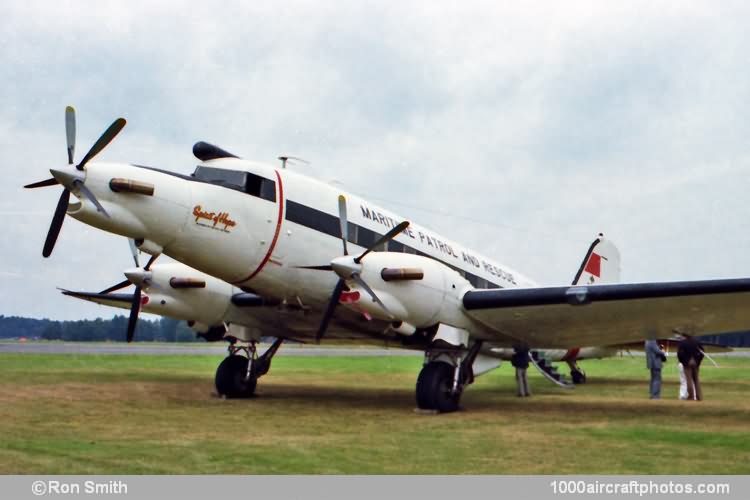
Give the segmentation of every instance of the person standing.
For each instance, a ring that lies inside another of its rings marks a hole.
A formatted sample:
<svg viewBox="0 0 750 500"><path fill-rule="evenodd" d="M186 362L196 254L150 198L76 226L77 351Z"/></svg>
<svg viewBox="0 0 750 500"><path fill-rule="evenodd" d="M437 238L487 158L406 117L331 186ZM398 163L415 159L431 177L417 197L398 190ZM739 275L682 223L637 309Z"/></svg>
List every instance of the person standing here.
<svg viewBox="0 0 750 500"><path fill-rule="evenodd" d="M692 336L685 335L685 337L680 343L678 349L678 358L684 367L687 384L687 399L699 401L703 399L699 379L699 371L700 365L704 356L700 342Z"/></svg>
<svg viewBox="0 0 750 500"><path fill-rule="evenodd" d="M682 362L678 362L678 367L680 383L679 390L679 400L685 400L688 398L687 381L685 373L684 366Z"/></svg>
<svg viewBox="0 0 750 500"><path fill-rule="evenodd" d="M646 340L644 346L646 355L647 367L650 371L651 376L650 381L650 399L659 399L661 390L661 379L662 363L666 361L666 356L658 344L656 340L650 339L652 340Z"/></svg>
<svg viewBox="0 0 750 500"><path fill-rule="evenodd" d="M529 352L528 348L515 348L511 361L516 370L517 392L517 396L522 397L527 397L531 395L528 383L527 375L527 371L529 364Z"/></svg>

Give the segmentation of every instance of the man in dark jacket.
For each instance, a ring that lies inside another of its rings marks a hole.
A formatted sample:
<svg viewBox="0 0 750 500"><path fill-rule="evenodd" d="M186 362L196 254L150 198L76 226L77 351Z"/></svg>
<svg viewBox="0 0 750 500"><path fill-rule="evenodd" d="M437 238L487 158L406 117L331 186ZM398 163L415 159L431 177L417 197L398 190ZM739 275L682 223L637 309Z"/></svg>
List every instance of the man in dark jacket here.
<svg viewBox="0 0 750 500"><path fill-rule="evenodd" d="M516 368L516 377L518 390L517 395L520 397L527 397L531 395L527 378L527 369L529 365L529 352L528 348L515 348L511 361L512 365Z"/></svg>
<svg viewBox="0 0 750 500"><path fill-rule="evenodd" d="M679 362L683 365L686 379L687 380L688 400L702 400L702 392L699 381L699 368L704 356L700 342L695 338L686 335L679 345L677 354Z"/></svg>

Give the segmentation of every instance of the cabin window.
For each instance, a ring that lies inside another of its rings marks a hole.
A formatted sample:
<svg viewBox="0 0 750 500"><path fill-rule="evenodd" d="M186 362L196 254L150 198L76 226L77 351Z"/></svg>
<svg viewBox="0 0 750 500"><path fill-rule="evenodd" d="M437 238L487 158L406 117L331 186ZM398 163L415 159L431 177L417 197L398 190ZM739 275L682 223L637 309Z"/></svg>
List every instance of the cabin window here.
<svg viewBox="0 0 750 500"><path fill-rule="evenodd" d="M394 240L390 240L387 245L388 248L387 248L389 252L395 252L404 253L404 245L401 243Z"/></svg>
<svg viewBox="0 0 750 500"><path fill-rule="evenodd" d="M286 219L290 221L332 236L340 238L340 227L338 218L336 217L298 203L291 200L287 200L286 205Z"/></svg>
<svg viewBox="0 0 750 500"><path fill-rule="evenodd" d="M358 230L356 244L363 247L368 248L377 241L380 236L373 231L363 227L360 227Z"/></svg>

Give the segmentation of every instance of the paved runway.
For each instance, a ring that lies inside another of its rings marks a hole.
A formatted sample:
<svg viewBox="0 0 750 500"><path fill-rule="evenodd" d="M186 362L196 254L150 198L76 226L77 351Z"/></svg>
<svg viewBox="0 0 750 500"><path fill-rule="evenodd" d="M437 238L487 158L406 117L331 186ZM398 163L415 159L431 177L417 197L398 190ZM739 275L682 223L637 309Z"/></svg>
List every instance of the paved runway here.
<svg viewBox="0 0 750 500"><path fill-rule="evenodd" d="M202 344L198 343L194 345L186 344L113 343L101 342L82 343L48 342L31 342L23 343L4 341L0 343L0 353L69 354L128 354L151 355L202 355L225 356L227 352L227 345L223 343ZM370 346L357 347L341 346L318 346L295 344L284 344L280 349L279 354L289 356L423 356L423 352L394 348L385 348ZM719 358L726 356L733 357L750 357L750 350L743 350L726 353L712 353L710 357ZM268 345L260 344L258 352L264 352ZM641 356L644 354L635 352L630 355Z"/></svg>
<svg viewBox="0 0 750 500"><path fill-rule="evenodd" d="M223 343L190 345L180 344L175 345L139 343L128 344L108 343L90 343L32 342L22 343L0 342L0 353L67 354L127 354L150 355L202 355L225 356L227 352L227 344ZM423 352L398 349L392 349L373 347L346 347L306 346L296 344L282 346L277 354L288 356L421 356ZM259 345L259 352L264 352L268 345Z"/></svg>

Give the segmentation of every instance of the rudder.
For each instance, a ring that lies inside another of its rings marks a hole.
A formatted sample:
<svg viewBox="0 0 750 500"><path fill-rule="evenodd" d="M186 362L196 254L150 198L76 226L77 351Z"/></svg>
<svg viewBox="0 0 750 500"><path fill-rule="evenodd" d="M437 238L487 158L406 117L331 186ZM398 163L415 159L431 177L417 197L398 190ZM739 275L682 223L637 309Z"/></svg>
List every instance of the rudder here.
<svg viewBox="0 0 750 500"><path fill-rule="evenodd" d="M597 284L616 283L620 281L620 256L619 251L615 245L600 233L597 239L592 242L585 256L573 281L572 285L586 285Z"/></svg>

